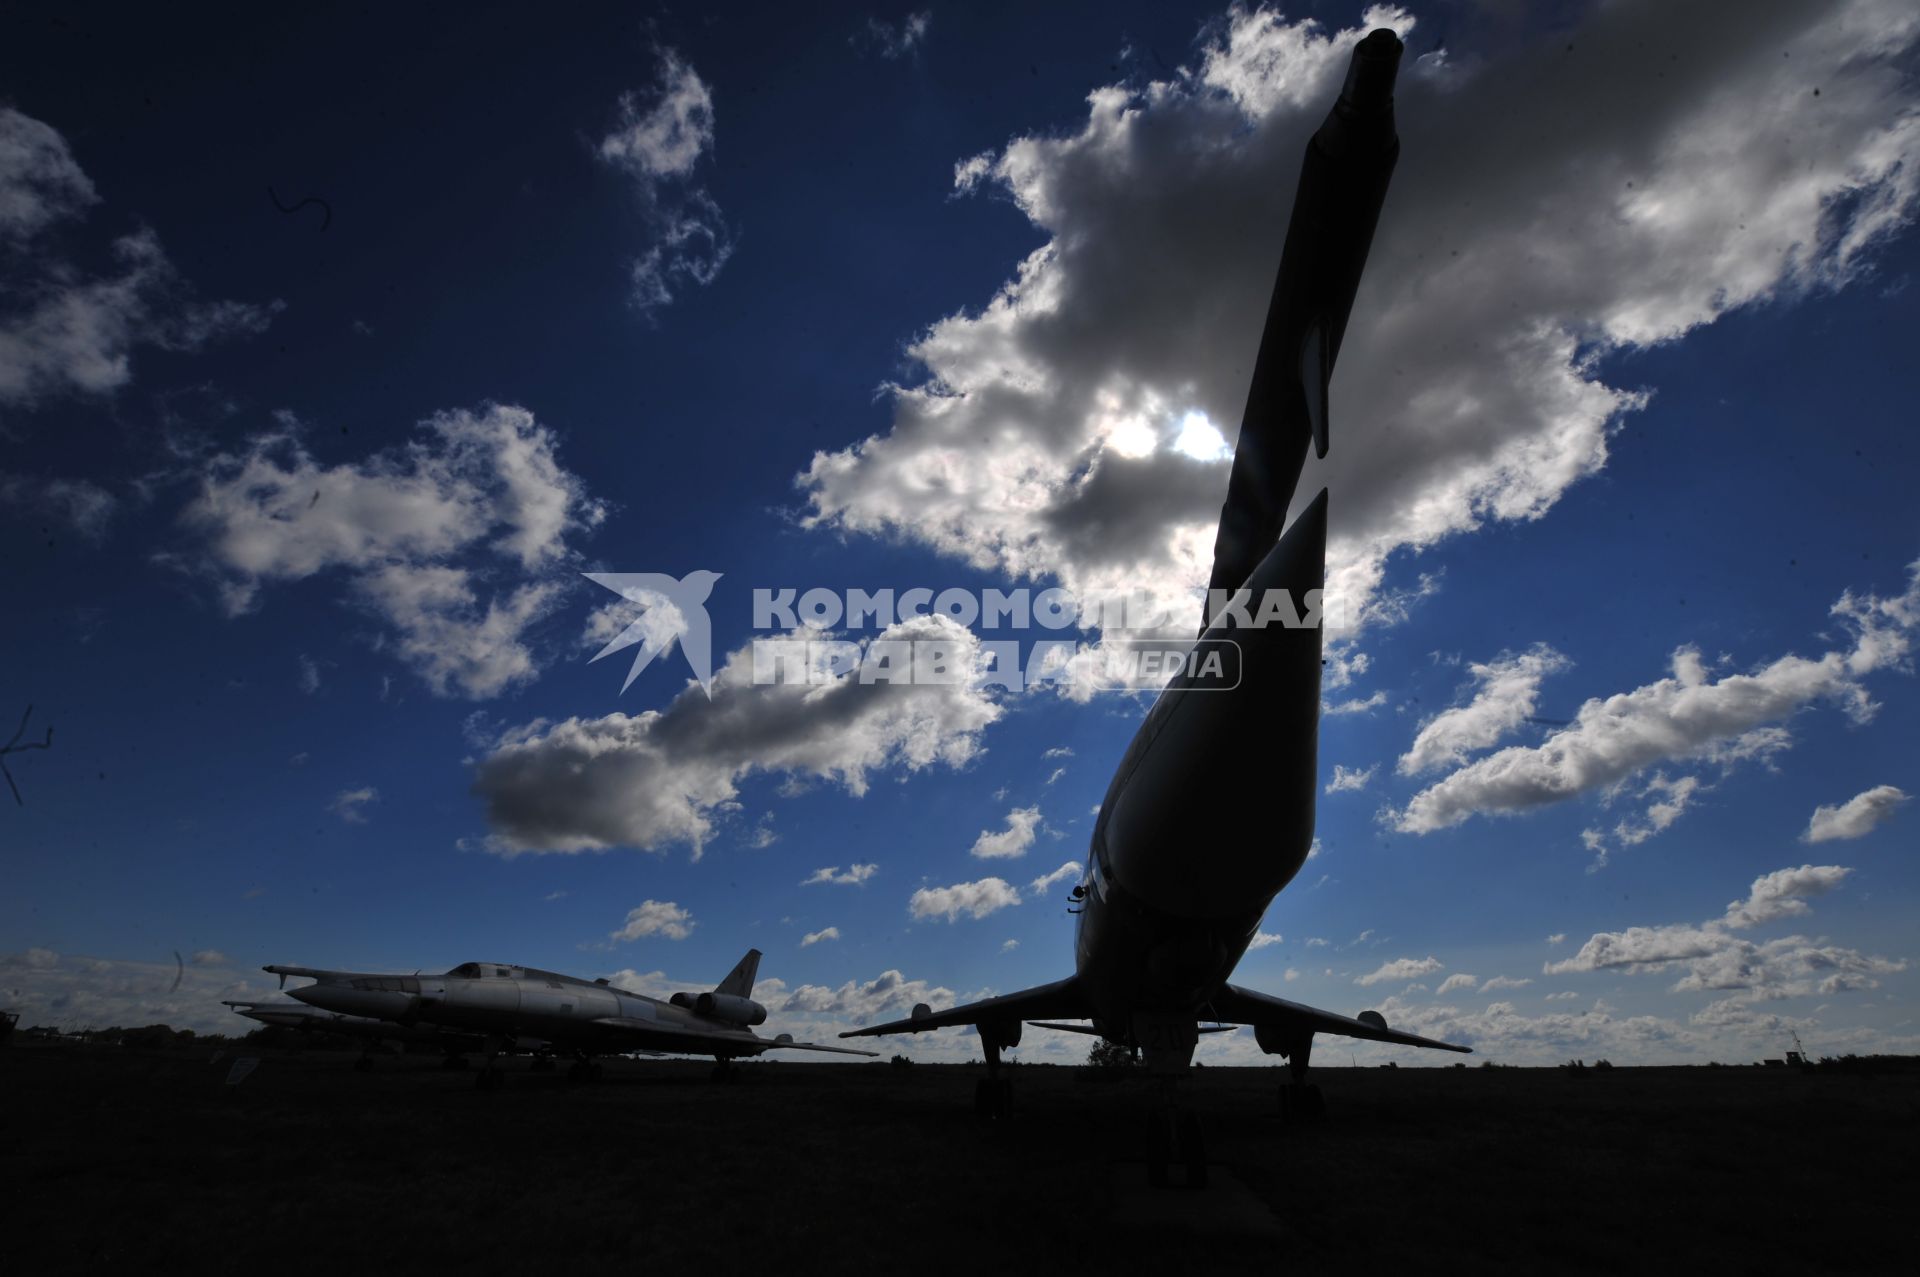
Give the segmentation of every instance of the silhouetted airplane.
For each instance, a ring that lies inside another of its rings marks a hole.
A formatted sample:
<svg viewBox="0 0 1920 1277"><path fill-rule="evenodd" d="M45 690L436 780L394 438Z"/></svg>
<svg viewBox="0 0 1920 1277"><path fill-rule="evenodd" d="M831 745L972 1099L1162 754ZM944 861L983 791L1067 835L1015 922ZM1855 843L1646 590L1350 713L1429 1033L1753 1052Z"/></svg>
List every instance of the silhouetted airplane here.
<svg viewBox="0 0 1920 1277"><path fill-rule="evenodd" d="M766 1009L750 997L762 953L751 949L712 992L674 994L667 1002L612 987L606 979L591 981L520 966L470 962L441 975L384 975L271 965L263 970L282 976L312 977L317 983L288 991L290 998L347 1015L482 1035L486 1041L487 1061L475 1082L484 1089L498 1084L493 1059L503 1047L518 1039L539 1039L558 1052L576 1057L571 1076L582 1079L599 1076L592 1056L640 1051L715 1056L717 1077L725 1076L731 1060L774 1050L803 1050L871 1056L871 1052L794 1041L789 1034L763 1039L750 1030L766 1020Z"/></svg>
<svg viewBox="0 0 1920 1277"><path fill-rule="evenodd" d="M1273 898L1297 874L1310 849L1314 824L1323 636L1318 626L1250 628L1227 604L1242 589L1254 603L1283 589L1297 602L1323 586L1327 509L1324 489L1281 535L1309 440L1323 457L1328 445L1327 388L1398 151L1391 96L1403 45L1384 28L1358 42L1340 97L1307 149L1218 529L1202 643L1239 646L1237 687L1209 688L1190 667L1166 686L1117 767L1092 835L1086 879L1077 889L1076 974L1055 983L935 1013L922 1003L910 1018L843 1033L842 1038L978 1025L989 1073L976 1095L982 1113L1001 1116L1010 1104L1010 1085L999 1073L1000 1052L1020 1043L1023 1022L1091 1020L1091 1027L1054 1024L1141 1049L1151 1070L1175 1076L1188 1070L1202 1022L1252 1026L1261 1049L1288 1059L1293 1085L1281 1087L1283 1108L1304 1115L1322 1110L1318 1090L1304 1083L1313 1036L1320 1033L1461 1052L1470 1048L1394 1031L1375 1010L1350 1017L1275 998L1227 982ZM1197 1122L1173 1108L1170 1088L1150 1146L1153 1178L1161 1183L1177 1147L1192 1182L1204 1182L1205 1164Z"/></svg>

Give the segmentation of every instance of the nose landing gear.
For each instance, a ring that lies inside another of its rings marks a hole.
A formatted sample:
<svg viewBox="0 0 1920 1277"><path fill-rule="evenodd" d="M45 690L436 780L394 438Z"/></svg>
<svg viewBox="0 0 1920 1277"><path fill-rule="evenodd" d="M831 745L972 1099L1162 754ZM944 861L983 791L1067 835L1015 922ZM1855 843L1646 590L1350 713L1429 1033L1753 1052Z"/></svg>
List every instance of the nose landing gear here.
<svg viewBox="0 0 1920 1277"><path fill-rule="evenodd" d="M1160 1095L1149 1117L1147 1136L1147 1164L1149 1185L1154 1188L1172 1187L1175 1167L1179 1169L1181 1186L1196 1190L1208 1187L1209 1177L1204 1135L1196 1112L1178 1107L1174 1079L1163 1079Z"/></svg>

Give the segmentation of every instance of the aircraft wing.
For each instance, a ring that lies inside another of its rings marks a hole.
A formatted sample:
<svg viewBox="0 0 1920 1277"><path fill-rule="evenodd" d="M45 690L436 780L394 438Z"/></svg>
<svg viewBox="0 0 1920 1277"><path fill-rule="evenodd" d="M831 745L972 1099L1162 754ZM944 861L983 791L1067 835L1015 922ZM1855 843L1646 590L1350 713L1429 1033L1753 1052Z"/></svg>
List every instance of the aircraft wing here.
<svg viewBox="0 0 1920 1277"><path fill-rule="evenodd" d="M591 1023L632 1039L641 1049L687 1054L708 1055L719 1053L756 1054L766 1050L793 1049L868 1056L874 1056L874 1052L794 1041L789 1034L767 1039L743 1030L687 1031L666 1027L654 1021L630 1017L600 1017Z"/></svg>
<svg viewBox="0 0 1920 1277"><path fill-rule="evenodd" d="M1392 1030L1376 1012L1363 1012L1367 1018L1354 1018L1292 1002L1229 984L1211 1001L1210 1010L1218 1020L1261 1027L1301 1030L1402 1045L1470 1053L1473 1048Z"/></svg>
<svg viewBox="0 0 1920 1277"><path fill-rule="evenodd" d="M1022 1021L1032 1019L1084 1019L1092 1014L1079 990L1077 978L1070 977L1053 983L960 1006L936 1013L921 1004L908 1019L870 1026L840 1034L841 1038L927 1031L946 1027L978 1024L984 1021Z"/></svg>

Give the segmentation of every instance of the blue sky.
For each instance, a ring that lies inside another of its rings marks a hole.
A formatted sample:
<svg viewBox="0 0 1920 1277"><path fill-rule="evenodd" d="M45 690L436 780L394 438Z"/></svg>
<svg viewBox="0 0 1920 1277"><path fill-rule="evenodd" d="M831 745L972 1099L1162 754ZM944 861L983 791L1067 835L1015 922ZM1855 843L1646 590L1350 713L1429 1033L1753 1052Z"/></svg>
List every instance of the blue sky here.
<svg viewBox="0 0 1920 1277"><path fill-rule="evenodd" d="M634 614L580 572L712 570L715 659L752 639L752 588L1065 587L1185 597L1226 473L1171 446L1190 412L1233 432L1301 150L1362 23L1356 8L1103 7L573 14L560 24L506 11L451 27L433 16L18 17L0 60L0 452L3 714L55 727L53 750L7 758L25 805L0 808L0 989L33 1020L216 1025L263 962L439 970L478 956L672 987L709 985L756 945L777 1027L820 1033L911 1004L1055 979L1072 961L1063 887L1031 883L1085 852L1092 811L1145 703L1132 695L978 692L809 708L723 676L710 703L673 652L620 693L628 657L586 659ZM1273 907L1240 982L1464 1040L1509 1060L1749 1058L1798 1031L1816 1051L1914 1049L1913 706L1915 309L1913 15L1861 0L1844 23L1756 5L1666 22L1642 4L1525 18L1449 4L1373 14L1403 31L1402 159L1335 384L1332 454L1333 580L1366 620L1329 665L1324 771L1319 853ZM949 922L916 891L1007 883ZM1020 855L973 854L1009 822L1033 827ZM801 884L819 869L876 866L862 882ZM175 990L173 953L202 956Z"/></svg>

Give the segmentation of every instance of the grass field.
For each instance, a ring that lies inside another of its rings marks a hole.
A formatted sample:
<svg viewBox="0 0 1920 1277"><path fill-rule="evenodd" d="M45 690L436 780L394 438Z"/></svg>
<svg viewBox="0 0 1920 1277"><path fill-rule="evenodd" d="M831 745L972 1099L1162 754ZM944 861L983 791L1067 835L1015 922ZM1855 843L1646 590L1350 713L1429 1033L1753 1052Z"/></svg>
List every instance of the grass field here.
<svg viewBox="0 0 1920 1277"><path fill-rule="evenodd" d="M1920 1073L1808 1074L1786 1069L1616 1069L1605 1073L1510 1069L1316 1069L1332 1115L1322 1126L1284 1127L1277 1115L1278 1069L1202 1069L1187 1091L1206 1128L1215 1185L1205 1192L1147 1190L1141 1152L1150 1093L1140 1078L1092 1081L1087 1070L1015 1066L1015 1118L987 1126L972 1115L977 1066L750 1064L722 1086L696 1061L613 1061L598 1085L516 1069L504 1089L485 1093L428 1057L387 1058L365 1075L336 1053L268 1054L240 1086L222 1085L232 1058L71 1045L0 1050L6 1223L0 1246L10 1271L379 1272L457 1267L478 1272L1183 1272L1196 1271L1759 1272L1910 1271Z"/></svg>

